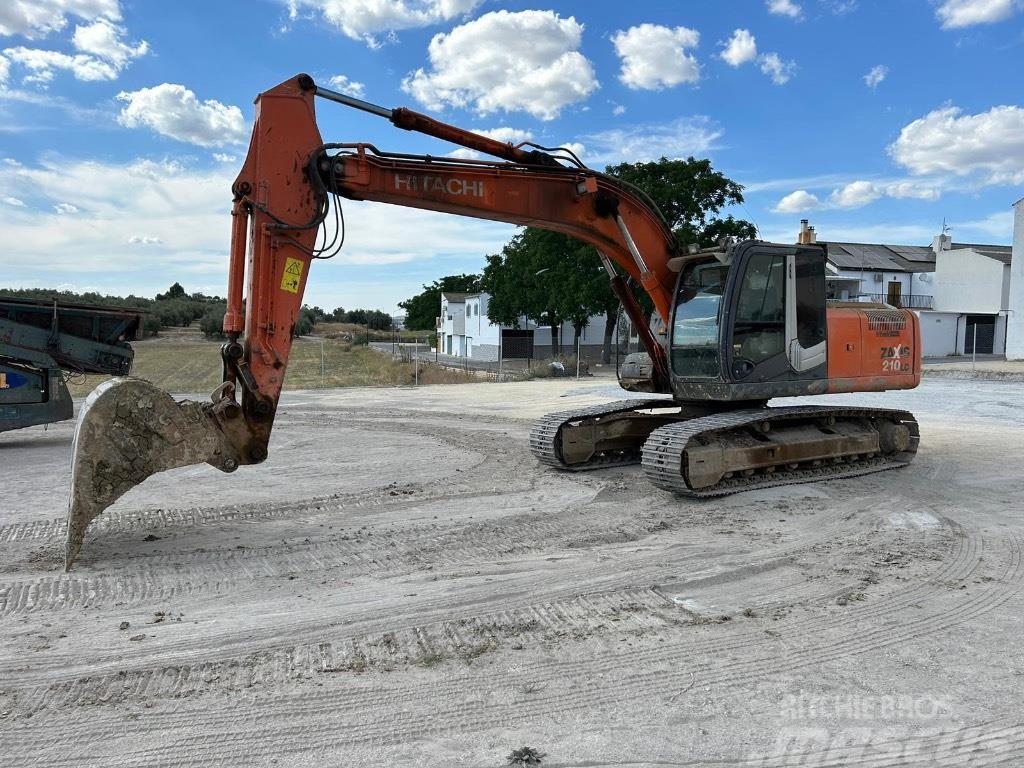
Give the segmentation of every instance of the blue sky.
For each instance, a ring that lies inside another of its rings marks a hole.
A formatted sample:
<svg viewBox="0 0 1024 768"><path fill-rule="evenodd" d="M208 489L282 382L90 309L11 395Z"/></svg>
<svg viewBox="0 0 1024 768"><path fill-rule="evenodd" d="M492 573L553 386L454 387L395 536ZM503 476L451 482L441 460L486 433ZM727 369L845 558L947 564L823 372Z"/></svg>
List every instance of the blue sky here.
<svg viewBox="0 0 1024 768"><path fill-rule="evenodd" d="M3 0L0 23L0 287L53 287L151 295L178 280L190 290L224 294L231 183L244 155L255 94L301 71L376 103L424 110L452 123L513 139L572 145L591 164L701 155L747 188L745 205L734 214L755 221L765 239L793 241L800 218L809 217L824 239L927 244L945 219L957 241L1009 243L1012 203L1024 194L1024 11L1022 0L733 0L729 2L500 2L496 0L268 0L158 3L123 0ZM504 225L362 203L347 203L347 249L333 261L316 263L305 298L325 308L367 306L388 310L441 274L476 271L515 231ZM455 149L337 105L319 102L318 121L327 141L367 141L395 151L442 153Z"/></svg>

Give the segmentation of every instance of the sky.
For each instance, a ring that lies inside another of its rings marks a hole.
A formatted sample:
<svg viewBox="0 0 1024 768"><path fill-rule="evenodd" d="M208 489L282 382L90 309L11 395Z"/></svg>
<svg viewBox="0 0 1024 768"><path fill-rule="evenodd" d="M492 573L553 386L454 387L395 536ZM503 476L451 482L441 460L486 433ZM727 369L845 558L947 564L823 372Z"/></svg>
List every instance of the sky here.
<svg viewBox="0 0 1024 768"><path fill-rule="evenodd" d="M716 168L745 187L745 203L729 212L755 222L763 239L793 243L801 218L809 218L822 239L927 245L946 223L957 242L1010 243L1013 205L1024 190L1024 0L684 0L504 2L500 0L242 0L151 2L140 0L1 0L0 5L0 287L39 287L151 296L178 280L190 291L225 294L232 184L244 158L256 94L302 71L319 83L387 107L406 106L505 140L569 146L590 166L668 158L709 157ZM340 256L314 265L304 298L325 309L365 307L395 312L398 303L441 275L476 272L516 232L512 226L370 203L345 202L346 244ZM316 116L325 141L364 141L392 151L445 154L457 149L331 102L318 101Z"/></svg>

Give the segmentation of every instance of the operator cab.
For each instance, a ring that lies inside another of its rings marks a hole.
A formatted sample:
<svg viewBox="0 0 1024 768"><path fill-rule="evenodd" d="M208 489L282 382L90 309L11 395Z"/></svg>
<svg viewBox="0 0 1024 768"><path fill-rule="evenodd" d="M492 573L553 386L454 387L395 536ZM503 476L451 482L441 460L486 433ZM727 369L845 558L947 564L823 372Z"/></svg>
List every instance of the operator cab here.
<svg viewBox="0 0 1024 768"><path fill-rule="evenodd" d="M677 399L764 400L773 397L822 393L827 389L827 337L825 267L826 253L822 246L782 245L748 240L722 250L701 252L681 258L672 316L667 339L673 391Z"/></svg>

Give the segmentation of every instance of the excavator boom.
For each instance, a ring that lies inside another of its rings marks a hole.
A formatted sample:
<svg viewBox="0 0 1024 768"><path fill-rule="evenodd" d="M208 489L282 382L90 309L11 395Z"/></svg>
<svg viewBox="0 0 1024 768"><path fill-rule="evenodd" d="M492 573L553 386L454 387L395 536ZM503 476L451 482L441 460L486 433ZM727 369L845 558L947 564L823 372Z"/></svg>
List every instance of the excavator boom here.
<svg viewBox="0 0 1024 768"><path fill-rule="evenodd" d="M223 359L223 382L207 403L177 402L157 388L142 381L113 380L94 391L82 411L76 431L65 562L69 569L79 553L88 524L119 497L154 473L203 461L226 472L265 460L294 334L312 262L330 255L340 233L328 233L325 223L343 199L368 200L548 229L570 235L594 245L653 362L654 377L667 392L668 370L664 347L655 339L625 279L631 278L646 290L663 320L668 321L676 275L668 262L679 255L673 234L656 207L638 190L582 165L569 151L525 149L451 126L405 108L390 110L319 87L308 75L298 75L259 95L248 154L234 184ZM400 128L421 132L500 159L472 160L381 152L365 142L324 144L317 126L314 102L319 97L382 116Z"/></svg>

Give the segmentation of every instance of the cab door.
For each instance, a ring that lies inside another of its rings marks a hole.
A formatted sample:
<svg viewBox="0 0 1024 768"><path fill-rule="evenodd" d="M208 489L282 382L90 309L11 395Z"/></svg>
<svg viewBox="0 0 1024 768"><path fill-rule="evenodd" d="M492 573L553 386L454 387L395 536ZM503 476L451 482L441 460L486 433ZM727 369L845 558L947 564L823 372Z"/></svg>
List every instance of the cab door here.
<svg viewBox="0 0 1024 768"><path fill-rule="evenodd" d="M733 383L755 384L823 378L827 375L825 275L825 255L823 249L753 243L736 255L737 274L733 287L729 373Z"/></svg>

